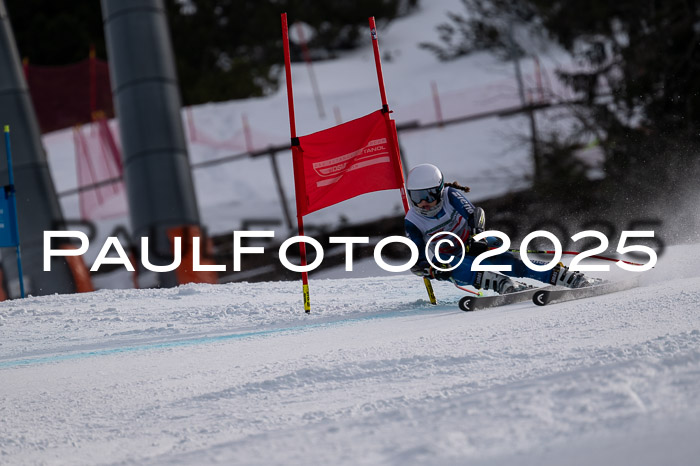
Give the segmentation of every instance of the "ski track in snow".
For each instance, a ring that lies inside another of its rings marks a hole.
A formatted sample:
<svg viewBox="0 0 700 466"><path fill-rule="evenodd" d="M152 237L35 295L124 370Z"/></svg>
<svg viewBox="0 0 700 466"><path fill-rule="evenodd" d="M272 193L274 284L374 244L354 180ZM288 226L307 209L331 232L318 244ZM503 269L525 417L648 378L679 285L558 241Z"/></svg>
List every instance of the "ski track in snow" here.
<svg viewBox="0 0 700 466"><path fill-rule="evenodd" d="M671 247L654 270L643 275L644 286L634 290L541 308L525 303L467 314L456 309L460 292L447 284L435 283L440 305L428 305L420 280L406 275L368 279L311 280L312 315L302 314L299 282L185 286L161 290L106 290L89 294L40 297L0 303L0 463L5 464L377 464L591 464L691 464L700 452L695 438L700 424L700 272L688 257L698 257L700 246Z"/></svg>

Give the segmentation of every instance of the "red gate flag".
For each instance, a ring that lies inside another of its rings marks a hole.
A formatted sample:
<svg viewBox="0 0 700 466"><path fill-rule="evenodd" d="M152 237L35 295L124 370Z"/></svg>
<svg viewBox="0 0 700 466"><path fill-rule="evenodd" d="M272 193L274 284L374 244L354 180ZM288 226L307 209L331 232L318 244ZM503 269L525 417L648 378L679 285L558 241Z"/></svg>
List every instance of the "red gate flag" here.
<svg viewBox="0 0 700 466"><path fill-rule="evenodd" d="M303 216L329 206L365 193L390 189L399 189L405 211L409 209L406 195L395 122L391 118L384 85L374 17L369 17L369 23L381 100L382 109L360 118L307 136L297 138L292 87L291 64L288 35L287 14L282 12L281 17L290 128L296 197L298 227L299 235L303 237ZM304 270L302 276L305 312L310 313L308 272ZM301 267L307 266L305 241L299 241ZM436 303L430 281L424 277L424 282L432 304Z"/></svg>
<svg viewBox="0 0 700 466"><path fill-rule="evenodd" d="M365 116L328 129L305 136L299 137L299 151L302 168L296 171L300 179L295 180L300 210L297 215L304 215L365 193L390 189L399 189L403 187L403 176L396 174L395 153L392 148L393 135L389 133L387 122L381 109Z"/></svg>

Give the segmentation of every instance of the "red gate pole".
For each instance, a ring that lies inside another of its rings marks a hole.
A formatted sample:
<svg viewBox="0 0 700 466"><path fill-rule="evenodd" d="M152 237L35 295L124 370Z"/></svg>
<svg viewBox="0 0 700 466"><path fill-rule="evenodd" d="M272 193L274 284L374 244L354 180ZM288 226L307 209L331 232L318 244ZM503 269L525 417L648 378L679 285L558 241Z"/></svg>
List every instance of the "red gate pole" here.
<svg viewBox="0 0 700 466"><path fill-rule="evenodd" d="M369 22L372 39L373 48L379 87L382 104L382 111L386 120L389 134L394 134L395 132L392 128L389 107L386 94L379 50L377 38L376 26L374 17L370 17ZM400 190L405 211L408 212L409 207L406 195L403 177L403 171L396 142L392 137L392 140L388 141L392 151L392 158L397 174L397 179L400 175L399 183L401 187Z"/></svg>
<svg viewBox="0 0 700 466"><path fill-rule="evenodd" d="M97 104L97 88L96 65L96 52L94 44L91 44L89 51L89 88L90 112L92 120L95 121L96 120Z"/></svg>
<svg viewBox="0 0 700 466"><path fill-rule="evenodd" d="M407 199L403 174L403 170L399 153L398 138L394 121L390 117L390 111L386 94L377 37L376 25L374 17L369 17L369 23L378 81L382 105L382 111L387 122L388 132L390 136L389 145L392 151L392 158L398 183L400 186L400 191L405 212L408 212L409 206ZM431 303L436 305L436 300L430 280L424 277L424 283Z"/></svg>
<svg viewBox="0 0 700 466"><path fill-rule="evenodd" d="M303 171L302 156L296 132L292 85L289 43L287 17L286 13L282 13L281 18L283 38L286 82L288 101L291 141L291 145L293 160L298 227L298 232L299 236L304 236L303 219L303 201L305 194L305 188L300 190L300 183L303 188L305 181ZM304 311L310 314L309 284L308 286L308 272L302 272ZM299 247L302 267L307 266L306 250L305 243L300 240Z"/></svg>

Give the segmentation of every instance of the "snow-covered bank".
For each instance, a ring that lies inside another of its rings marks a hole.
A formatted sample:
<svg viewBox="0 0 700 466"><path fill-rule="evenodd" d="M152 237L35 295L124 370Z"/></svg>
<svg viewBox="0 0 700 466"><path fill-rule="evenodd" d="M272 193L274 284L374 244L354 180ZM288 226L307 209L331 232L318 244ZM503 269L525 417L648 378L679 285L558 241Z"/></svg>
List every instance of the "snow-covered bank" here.
<svg viewBox="0 0 700 466"><path fill-rule="evenodd" d="M466 315L455 308L461 292L443 283L436 284L440 305L429 306L419 280L411 276L311 281L312 315L300 312L300 284L295 282L188 286L164 290L106 290L88 294L40 297L0 303L0 460L4 464L301 464L515 464L691 464L700 450L694 440L700 426L700 271L692 260L700 251L698 246L670 247L654 271L646 272L640 289L542 308L526 303Z"/></svg>

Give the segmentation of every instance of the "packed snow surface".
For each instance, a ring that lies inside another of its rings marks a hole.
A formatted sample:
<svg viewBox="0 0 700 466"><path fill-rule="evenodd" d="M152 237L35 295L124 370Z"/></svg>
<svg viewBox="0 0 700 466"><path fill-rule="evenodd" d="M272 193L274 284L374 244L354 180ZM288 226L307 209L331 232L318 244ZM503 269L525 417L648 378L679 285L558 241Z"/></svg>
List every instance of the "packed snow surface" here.
<svg viewBox="0 0 700 466"><path fill-rule="evenodd" d="M700 275L696 261L700 246L671 247L654 270L642 273L642 287L630 291L543 307L525 303L465 314L456 307L463 292L445 283L435 283L439 305L429 305L420 279L404 273L383 278L311 279L312 314L301 312L301 282L180 286L161 290L106 290L85 294L38 297L0 303L0 463L5 464L497 464L694 464L700 454ZM610 279L628 274L609 272Z"/></svg>

